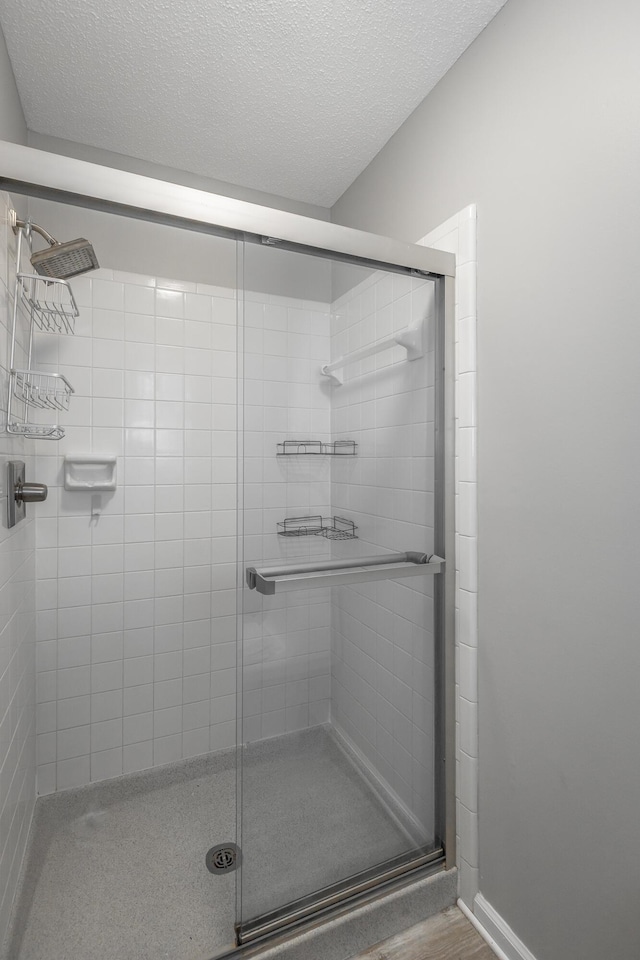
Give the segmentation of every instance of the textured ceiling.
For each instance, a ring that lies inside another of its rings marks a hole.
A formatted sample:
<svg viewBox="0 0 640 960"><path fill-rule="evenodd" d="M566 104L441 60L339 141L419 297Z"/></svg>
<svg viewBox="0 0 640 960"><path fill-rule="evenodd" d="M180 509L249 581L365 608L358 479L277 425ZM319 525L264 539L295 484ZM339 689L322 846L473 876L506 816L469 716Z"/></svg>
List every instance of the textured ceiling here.
<svg viewBox="0 0 640 960"><path fill-rule="evenodd" d="M330 206L343 192L497 12L506 0L107 0L0 0L0 15L29 129L312 203Z"/></svg>

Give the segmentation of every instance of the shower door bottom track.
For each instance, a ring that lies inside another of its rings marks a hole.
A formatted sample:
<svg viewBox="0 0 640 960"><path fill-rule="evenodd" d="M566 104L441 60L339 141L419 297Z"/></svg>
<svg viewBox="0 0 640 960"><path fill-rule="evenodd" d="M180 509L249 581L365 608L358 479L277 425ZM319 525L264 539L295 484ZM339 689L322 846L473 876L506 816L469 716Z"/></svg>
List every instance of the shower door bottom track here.
<svg viewBox="0 0 640 960"><path fill-rule="evenodd" d="M347 906L352 908L373 897L387 893L392 889L425 877L444 869L445 855L443 846L432 850L416 851L396 857L382 865L362 872L346 880L329 886L318 892L291 902L282 908L235 927L237 944L241 947L272 936L279 932L288 933L302 926L338 913ZM234 953L228 957L242 957L242 952Z"/></svg>

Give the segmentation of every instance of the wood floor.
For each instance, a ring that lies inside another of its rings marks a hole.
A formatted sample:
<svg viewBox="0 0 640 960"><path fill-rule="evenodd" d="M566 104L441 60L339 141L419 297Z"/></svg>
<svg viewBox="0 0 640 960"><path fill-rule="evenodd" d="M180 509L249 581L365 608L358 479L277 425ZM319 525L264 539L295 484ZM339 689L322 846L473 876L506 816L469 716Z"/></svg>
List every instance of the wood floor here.
<svg viewBox="0 0 640 960"><path fill-rule="evenodd" d="M410 928L406 931L378 944L351 960L497 960L494 953L458 908L454 905L439 914Z"/></svg>

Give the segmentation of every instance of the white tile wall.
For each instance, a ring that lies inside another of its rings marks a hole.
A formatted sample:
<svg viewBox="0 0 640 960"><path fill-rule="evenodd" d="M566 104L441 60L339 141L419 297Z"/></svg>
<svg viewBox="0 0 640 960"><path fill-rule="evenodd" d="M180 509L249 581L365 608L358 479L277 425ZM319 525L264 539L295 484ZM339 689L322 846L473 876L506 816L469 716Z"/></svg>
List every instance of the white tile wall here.
<svg viewBox="0 0 640 960"><path fill-rule="evenodd" d="M236 310L235 291L101 269L71 283L81 311L75 336L38 335L36 345L39 366L65 372L76 390L68 414L61 416L67 432L62 442L38 446L37 477L50 485L50 497L37 513L38 792L43 794L229 746L235 742ZM118 457L118 488L114 494L67 493L62 486L64 453L110 453Z"/></svg>
<svg viewBox="0 0 640 960"><path fill-rule="evenodd" d="M332 305L332 358L371 343L411 324L423 322L426 333L425 357L409 362L402 347L394 347L345 369L344 385L332 387L333 437L358 441L358 458L333 462L332 511L357 521L359 540L335 545L336 555L371 555L382 552L433 551L434 413L434 284L401 275L376 272ZM404 581L382 581L334 590L332 686L332 715L334 724L356 748L410 815L426 843L433 837L433 807L433 580L427 577Z"/></svg>
<svg viewBox="0 0 640 960"><path fill-rule="evenodd" d="M236 307L234 291L103 270L72 282L81 313L74 337L37 336L38 366L66 373L76 390L64 422L68 434L57 446L39 450L37 473L51 488L50 500L38 514L38 790L44 793L225 747L235 743L236 377ZM301 435L329 437L329 397L309 384L309 371L329 359L328 304L248 294L244 372L245 471L245 544L252 562L327 550L326 542L285 541L276 535L276 522L286 515L329 511L329 474L275 457L277 441ZM243 717L245 741L267 737L329 719L329 596L316 594L310 600L271 601L267 609L251 594L245 620ZM63 488L63 454L89 452L118 456L118 490L113 494L67 493Z"/></svg>
<svg viewBox="0 0 640 960"><path fill-rule="evenodd" d="M470 205L421 240L422 244L455 253L457 262L456 289L456 594L457 694L456 702L458 838L459 896L471 909L478 887L479 872L478 853L478 743L477 720L478 698L477 675L477 505L476 441L477 435L476 386L477 361L476 346L476 276L477 264L476 241L476 206Z"/></svg>
<svg viewBox="0 0 640 960"><path fill-rule="evenodd" d="M24 853L35 800L35 579L34 554L35 532L33 514L9 531L6 527L7 493L5 475L6 463L10 458L26 461L28 479L33 479L33 443L3 433L0 450L0 509L2 516L0 524L0 944L3 939ZM10 334L16 266L16 239L8 224L8 212L14 205L7 193L0 193L0 404L3 430L6 414ZM19 327L20 343L24 346L27 330L24 318L21 314ZM16 364L24 361L24 352L21 348L16 357Z"/></svg>
<svg viewBox="0 0 640 960"><path fill-rule="evenodd" d="M330 304L248 293L245 316L244 411L244 532L245 566L276 562L301 562L330 555L330 543L320 536L285 538L277 534L277 523L288 517L330 514L330 459L322 457L276 457L277 444L288 439L330 439L330 395L318 375L321 364L329 361ZM247 741L270 737L328 721L330 700L330 630L331 608L329 591L319 590L269 597L244 590L243 688L243 739Z"/></svg>

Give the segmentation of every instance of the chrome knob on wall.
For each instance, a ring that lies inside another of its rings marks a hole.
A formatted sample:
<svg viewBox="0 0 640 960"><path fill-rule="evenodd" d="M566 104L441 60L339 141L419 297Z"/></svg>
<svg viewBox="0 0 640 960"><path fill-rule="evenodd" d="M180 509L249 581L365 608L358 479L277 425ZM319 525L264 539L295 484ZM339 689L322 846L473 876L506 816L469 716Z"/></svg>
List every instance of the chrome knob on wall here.
<svg viewBox="0 0 640 960"><path fill-rule="evenodd" d="M25 481L25 463L21 461L8 461L7 466L7 525L10 529L26 516L25 503L43 502L47 497L48 489L45 484Z"/></svg>
<svg viewBox="0 0 640 960"><path fill-rule="evenodd" d="M18 481L15 485L15 500L19 503L25 503L42 502L46 500L48 492L48 487L44 484L32 482L22 482Z"/></svg>

